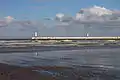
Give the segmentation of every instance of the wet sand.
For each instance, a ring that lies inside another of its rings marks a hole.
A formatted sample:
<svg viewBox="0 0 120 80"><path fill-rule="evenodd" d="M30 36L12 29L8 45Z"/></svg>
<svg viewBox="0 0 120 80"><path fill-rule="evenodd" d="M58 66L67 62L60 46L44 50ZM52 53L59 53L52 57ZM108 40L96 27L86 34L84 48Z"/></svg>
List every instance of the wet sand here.
<svg viewBox="0 0 120 80"><path fill-rule="evenodd" d="M72 73L63 73L67 71L65 70L72 70L72 68L66 67L54 67L56 66L52 67L48 66L44 67L37 66L31 67L23 67L15 66L4 64L0 64L0 80L65 80L64 77L65 79L65 75L63 74L67 74L68 76L67 78L70 80L71 80L71 78L72 77L73 77L72 79L74 79L76 80L77 79L74 75L74 74L71 76L70 74ZM54 72L55 70L56 72L56 73ZM53 70L53 74L52 72Z"/></svg>
<svg viewBox="0 0 120 80"><path fill-rule="evenodd" d="M15 66L13 66L5 64L0 64L0 80L56 80L54 76L47 75L49 76L41 74L38 72L36 71L39 70L47 70L50 69L48 70L52 69L56 69L54 68L50 67L52 68L48 67L50 68L46 67L30 67L26 68ZM62 69L62 67L58 67L58 69Z"/></svg>
<svg viewBox="0 0 120 80"><path fill-rule="evenodd" d="M25 52L33 52L48 51L52 51L67 50L75 50L90 49L99 49L99 48L103 49L107 48L105 49L112 48L120 48L120 46L118 45L78 45L80 46L72 45L66 45L68 46L64 45L42 45L34 46L30 45L32 46L0 46L0 53L12 53L10 52L14 53L18 52L16 53Z"/></svg>
<svg viewBox="0 0 120 80"><path fill-rule="evenodd" d="M4 64L1 63L0 66L0 80L119 80L120 78L120 76L117 75L120 73L120 71L114 70L109 70L104 68L100 68L87 66L83 66L79 67L81 66L74 68L67 67L53 66L38 66L26 67L22 67L10 65Z"/></svg>
<svg viewBox="0 0 120 80"><path fill-rule="evenodd" d="M119 64L120 58L119 59L120 53L119 55L120 51L119 46L108 48L112 46L107 46L109 47L103 47L99 49L95 47L93 48L89 47L85 48L78 48L81 50L71 50L65 51L66 49L62 51L55 51L56 48L52 51L38 52L38 54L37 56L32 53L14 53L2 54L1 52L0 57L0 80L120 80L120 62ZM49 47L48 48L49 50Z"/></svg>

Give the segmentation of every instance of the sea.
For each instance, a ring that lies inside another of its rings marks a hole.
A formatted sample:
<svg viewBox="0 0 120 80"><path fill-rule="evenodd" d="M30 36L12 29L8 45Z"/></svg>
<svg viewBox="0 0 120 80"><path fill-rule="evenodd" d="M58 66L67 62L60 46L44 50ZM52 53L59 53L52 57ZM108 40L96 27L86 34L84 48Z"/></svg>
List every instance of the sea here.
<svg viewBox="0 0 120 80"><path fill-rule="evenodd" d="M44 75L48 75L55 76L58 78L55 80L120 80L120 48L96 48L92 49L86 48L88 49L68 50L61 50L57 51L57 50L34 52L11 53L1 53L0 56L0 63L17 66L26 67L24 68L36 66L46 67L66 67L62 69L57 69L53 70L53 68L45 70L38 70L39 73Z"/></svg>

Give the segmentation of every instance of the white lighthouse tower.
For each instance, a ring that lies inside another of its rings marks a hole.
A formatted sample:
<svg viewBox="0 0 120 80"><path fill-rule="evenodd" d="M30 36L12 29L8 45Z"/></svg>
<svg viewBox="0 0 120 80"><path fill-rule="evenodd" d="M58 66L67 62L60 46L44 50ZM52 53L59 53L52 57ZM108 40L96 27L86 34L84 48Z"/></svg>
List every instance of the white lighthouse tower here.
<svg viewBox="0 0 120 80"><path fill-rule="evenodd" d="M89 33L87 33L86 36L89 37Z"/></svg>
<svg viewBox="0 0 120 80"><path fill-rule="evenodd" d="M35 32L34 35L34 37L38 37L38 32Z"/></svg>
<svg viewBox="0 0 120 80"><path fill-rule="evenodd" d="M33 39L37 39L38 35L38 32L34 32L34 34L32 38Z"/></svg>

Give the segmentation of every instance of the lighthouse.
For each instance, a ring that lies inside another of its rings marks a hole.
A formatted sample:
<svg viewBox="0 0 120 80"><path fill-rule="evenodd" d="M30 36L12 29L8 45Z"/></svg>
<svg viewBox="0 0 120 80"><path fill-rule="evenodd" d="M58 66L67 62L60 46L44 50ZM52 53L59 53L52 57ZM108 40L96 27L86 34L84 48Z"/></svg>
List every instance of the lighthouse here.
<svg viewBox="0 0 120 80"><path fill-rule="evenodd" d="M89 33L87 33L86 36L89 37Z"/></svg>
<svg viewBox="0 0 120 80"><path fill-rule="evenodd" d="M33 39L37 39L38 35L38 32L34 32L34 34L32 38Z"/></svg>
<svg viewBox="0 0 120 80"><path fill-rule="evenodd" d="M34 35L34 37L38 37L38 32L35 32Z"/></svg>

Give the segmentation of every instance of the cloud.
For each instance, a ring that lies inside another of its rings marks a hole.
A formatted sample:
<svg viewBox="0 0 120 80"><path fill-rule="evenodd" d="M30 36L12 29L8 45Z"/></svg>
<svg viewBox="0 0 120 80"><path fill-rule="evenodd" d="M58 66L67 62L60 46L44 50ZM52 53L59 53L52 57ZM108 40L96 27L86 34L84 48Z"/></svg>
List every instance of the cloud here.
<svg viewBox="0 0 120 80"><path fill-rule="evenodd" d="M7 22L3 20L0 20L0 28L3 27L4 27L8 26Z"/></svg>
<svg viewBox="0 0 120 80"><path fill-rule="evenodd" d="M101 22L104 21L102 22L107 21L105 22L110 21L119 21L120 15L120 11L116 11L107 9L103 7L95 6L94 6L90 8L85 8L80 10L76 15L76 19L80 21L92 21L96 22L96 21Z"/></svg>
<svg viewBox="0 0 120 80"><path fill-rule="evenodd" d="M79 10L77 14L76 12L76 16L72 16L59 12L61 13L56 14L54 18L46 18L46 20L51 21L55 21L56 24L52 27L60 28L64 29L64 30L66 34L66 36L76 36L74 35L78 36L77 35L79 36L84 35L88 32L89 32L93 35L94 33L96 37L98 35L99 37L100 33L102 35L106 33L107 32L109 33L105 35L113 35L117 32L113 32L112 30L119 29L120 27L120 11L118 10L113 10L107 9L103 7L95 6L88 8L84 8L80 9L80 12ZM111 33L108 32L112 31L111 32ZM49 24L48 25L49 27Z"/></svg>
<svg viewBox="0 0 120 80"><path fill-rule="evenodd" d="M8 17L5 17L6 22L9 23L13 21L14 19L14 18L10 16L6 16Z"/></svg>
<svg viewBox="0 0 120 80"><path fill-rule="evenodd" d="M5 20L4 21L0 21L0 26L3 26L4 27L8 25L13 24L19 25L23 27L32 29L36 28L36 30L38 29L34 26L42 26L40 25L45 26L47 27L50 26L69 26L73 24L76 25L83 25L87 27L92 26L96 26L97 28L98 24L100 28L100 26L103 27L107 26L112 27L119 27L120 25L120 11L118 10L110 10L103 7L98 6L94 6L92 7L84 8L80 9L80 12L79 10L77 14L76 12L76 16L72 16L62 13L57 13L54 18L50 18L48 17L44 18L44 20L53 21L51 25L48 25L52 22L48 23L50 22L43 22L43 23L41 22L41 24L39 24L40 22L38 21L34 21L28 20L20 21L10 16L5 17Z"/></svg>
<svg viewBox="0 0 120 80"><path fill-rule="evenodd" d="M110 10L103 7L97 6L92 6L94 7L86 8L82 8L77 14L76 12L76 16L69 16L62 13L56 14L55 21L57 20L58 21L65 23L65 22L69 24L70 26L70 24L83 25L87 25L96 26L98 25L102 27L106 26L115 27L119 27L120 25L120 11L114 10Z"/></svg>
<svg viewBox="0 0 120 80"><path fill-rule="evenodd" d="M12 27L16 28L15 27L19 29L20 30L27 31L25 30L30 31L38 31L38 27L35 26L41 25L40 22L36 21L26 20L18 20L10 16L6 16L8 17L4 17L4 19L1 19L0 22L0 28L4 28L8 27L11 28L9 27L14 28ZM21 28L20 29L20 27L21 27Z"/></svg>
<svg viewBox="0 0 120 80"><path fill-rule="evenodd" d="M117 28L117 29L120 28L120 11L118 10L110 10L103 7L95 6L92 7L79 9L81 10L77 12L75 16L68 15L60 12L61 13L56 14L55 17L50 18L48 17L43 18L43 21L24 20L19 20L14 18L10 16L6 17L5 20L0 20L0 27L13 27L9 25L14 25L16 27L21 27L20 30L23 31L39 31L43 36L44 34L46 35L51 33L56 35L61 33L61 34L65 33L67 37L69 35L78 36L80 36L86 34L86 33L91 31L91 33L95 33L96 36L98 31L98 34L103 34L104 31L104 33L108 30L109 32L109 30L111 31ZM60 31L59 32L59 33L56 32ZM101 29L101 33L100 31ZM110 34L112 34L111 32ZM54 31L55 30L57 31Z"/></svg>
<svg viewBox="0 0 120 80"><path fill-rule="evenodd" d="M1 19L0 22L0 27L6 27L15 19L13 17L9 16L5 17L3 18L5 19Z"/></svg>

